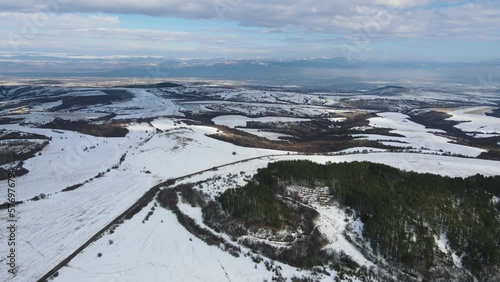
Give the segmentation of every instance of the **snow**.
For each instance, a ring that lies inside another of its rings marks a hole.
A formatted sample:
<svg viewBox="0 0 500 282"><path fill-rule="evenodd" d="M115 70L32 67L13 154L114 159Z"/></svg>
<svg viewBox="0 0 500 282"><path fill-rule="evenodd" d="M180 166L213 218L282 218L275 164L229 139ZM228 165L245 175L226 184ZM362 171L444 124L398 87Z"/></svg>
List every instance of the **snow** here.
<svg viewBox="0 0 500 282"><path fill-rule="evenodd" d="M438 236L434 236L435 242L440 251L444 253L448 253L449 251L449 245L448 240L446 236L447 235L441 234L441 236L437 237Z"/></svg>
<svg viewBox="0 0 500 282"><path fill-rule="evenodd" d="M107 234L91 245L70 262L70 266L62 269L55 281L155 281L256 281L271 280L273 275L265 269L263 262L257 265L248 257L241 255L238 259L216 246L209 246L192 234L179 224L174 214L163 208L157 207L149 220L144 223L141 222L152 206L152 203L138 214L117 228L113 234ZM285 277L300 276L310 273L300 271L283 264L275 263L283 268L282 272ZM101 258L96 257L98 253L102 254ZM113 240L111 245L109 240Z"/></svg>
<svg viewBox="0 0 500 282"><path fill-rule="evenodd" d="M144 176L137 172L132 171L126 172L112 171L108 174L96 180L90 184L69 192L55 194L43 200L29 202L17 206L18 219L17 226L17 239L16 246L19 271L15 279L10 279L5 275L0 281L34 281L62 260L116 216L122 212L136 200L148 189L158 182L152 177ZM0 219L6 221L6 210L1 210ZM1 258L6 256L6 249L0 249ZM6 233L1 232L0 239L3 243ZM15 183L23 183L23 177L19 177ZM2 262L1 271L6 271ZM21 192L21 187L16 190Z"/></svg>
<svg viewBox="0 0 500 282"><path fill-rule="evenodd" d="M56 118L58 118L71 121L88 120L96 119L108 115L105 113L99 113L77 112L50 112L40 111L40 112L32 110L29 114L10 115L9 118L24 118L23 122L29 124L34 124L39 125L49 123Z"/></svg>
<svg viewBox="0 0 500 282"><path fill-rule="evenodd" d="M12 115L8 117L24 117L26 123L46 123L57 117L70 120L100 118L107 112L117 112L116 120L134 118L156 117L151 123L132 123L128 125L129 133L126 137L116 138L96 137L69 131L34 128L27 126L4 124L0 128L40 134L53 138L40 154L25 161L24 166L30 173L16 178L16 199L26 201L18 206L18 251L19 273L13 280L3 275L0 281L35 281L127 208L153 186L164 180L206 170L221 165L225 166L195 175L178 183L205 181L196 188L214 197L226 189L244 185L256 171L271 162L281 160L306 159L320 163L337 162L368 161L385 164L405 170L461 177L477 174L500 175L500 163L495 161L411 153L392 153L379 149L361 147L348 149L330 156L314 155L284 155L288 152L240 147L208 137L218 131L213 127L188 125L175 118L156 118L160 116L182 116L185 109L197 111L223 110L245 114L273 114L286 113L297 116L306 115L335 114L353 110L337 110L323 106L336 104L336 97L283 92L213 90L208 96L231 94L224 98L231 101L198 101L187 103L162 98L155 90L126 89L135 95L131 100L87 108L74 112L46 112L50 108L61 104L61 100L34 106L28 115ZM271 280L272 274L261 264L256 267L249 257L236 258L214 246L208 246L185 230L171 212L158 207L147 222L142 221L151 208L151 204L121 226L112 234L106 234L88 247L59 272L58 281L191 281L195 279L206 281L254 281ZM430 130L409 121L406 115L395 113L382 113L379 118L369 119L372 127L387 127L406 137L389 137L366 134L358 137L421 149L427 153L446 152L476 157L482 150L449 143L452 140L436 135L438 130ZM345 213L336 206L328 207L314 205L321 215L317 223L328 236L331 250L341 250L361 264L371 265L343 235L347 227L357 237L362 236L362 223L351 218L345 223ZM457 126L471 131L480 131L482 136L498 133L498 119L477 113L488 109L482 107L453 111L453 118L470 121ZM310 119L267 116L258 118L234 115L214 117L214 123L233 127L246 126L247 121L274 122L300 122ZM201 210L180 203L181 210L202 224ZM240 129L253 134L275 140L282 134L251 129ZM305 272L281 264L285 277L310 275ZM103 95L101 91L81 92L77 91L67 95ZM65 188L81 183L85 185L68 192L60 192ZM43 193L49 196L36 202L27 200ZM0 220L6 221L7 210L0 210ZM446 250L446 242L439 238L442 250ZM0 248L0 257L6 257L6 249ZM452 257L458 266L461 260L452 253ZM6 234L1 232L0 241L4 242ZM2 262L0 271L4 273L6 265ZM1 194L0 202L6 201L5 194ZM231 163L256 157L260 159ZM343 118L329 118L336 122ZM124 161L120 164L120 158L125 155ZM262 104L266 101L276 104ZM494 204L499 198L492 198ZM97 253L104 255L97 259Z"/></svg>
<svg viewBox="0 0 500 282"><path fill-rule="evenodd" d="M449 242L445 234L441 234L438 238L438 236L434 236L434 239L436 244L441 252L445 254L450 255L454 264L457 268L463 268L461 259L452 251L449 245Z"/></svg>
<svg viewBox="0 0 500 282"><path fill-rule="evenodd" d="M134 118L147 118L165 116L183 116L179 111L180 107L174 100L164 99L146 89L125 89L134 95L133 99L99 107L93 107L93 111L112 112L118 115L114 120Z"/></svg>
<svg viewBox="0 0 500 282"><path fill-rule="evenodd" d="M406 137L398 137L366 134L360 135L355 135L363 139L372 140L385 140L381 143L388 145L400 147L412 147L416 149L420 149L437 153L445 152L467 156L476 157L486 150L450 143L453 140L440 136L438 136L434 133L440 130L432 129L426 129L425 126L410 121L408 116L400 113L387 112L378 114L381 117L369 118L370 126L382 128L392 128L391 132L405 136Z"/></svg>
<svg viewBox="0 0 500 282"><path fill-rule="evenodd" d="M473 132L475 133L469 132L468 135L476 138L485 138L496 137L500 136L500 134L493 134L483 133L479 133Z"/></svg>
<svg viewBox="0 0 500 282"><path fill-rule="evenodd" d="M207 94L214 99L206 100L184 101L178 101L178 103L184 110L193 112L208 111L238 114L249 116L264 115L276 115L300 117L307 116L334 116L352 111L354 110L333 109L331 106L336 103L324 102L326 103L319 103L299 104L303 99L304 94L296 93L286 95L290 101L284 100L282 95L276 95L267 100L260 98L250 99L244 96L234 96L229 100L225 99L227 95L231 95L232 91L228 90L220 90L219 92ZM202 95L208 95L204 92L210 92L214 89L203 89Z"/></svg>
<svg viewBox="0 0 500 282"><path fill-rule="evenodd" d="M77 91L65 93L64 96L77 96L81 97L86 96L100 96L107 95L107 94L101 91L97 90L91 90L84 88L76 88Z"/></svg>
<svg viewBox="0 0 500 282"><path fill-rule="evenodd" d="M359 153L378 152L384 152L388 150L384 149L368 147L356 147L347 149L337 152L333 153L334 154L350 154Z"/></svg>
<svg viewBox="0 0 500 282"><path fill-rule="evenodd" d="M500 119L491 116L487 116L484 114L494 108L488 107L466 107L468 108L463 108L449 112L452 117L448 120L461 121L456 127L466 132L477 132L487 134L500 134Z"/></svg>
<svg viewBox="0 0 500 282"><path fill-rule="evenodd" d="M180 197L179 201L178 206L181 212L193 219L194 219L196 223L203 227L207 227L203 224L203 214L201 208L197 207L193 207L190 205L181 201L182 197Z"/></svg>
<svg viewBox="0 0 500 282"><path fill-rule="evenodd" d="M216 171L207 172L182 181L182 183L194 182L209 178L221 176L223 180L227 174L237 174L240 170L252 175L260 168L273 161L299 159L306 159L320 163L333 162L369 161L387 164L397 168L425 173L435 173L446 176L461 177L473 175L479 172L488 175L498 175L500 171L500 163L493 161L472 159L465 164L460 158L431 155L400 153L373 152L368 154L335 156L304 156L300 155L269 157L264 159L254 160L233 166L223 167ZM330 242L325 248L337 252L343 252L361 265L374 265L365 258L355 246L347 240L344 233L349 225L348 234L358 239L362 239L362 224L359 219L349 218L338 206L322 206L316 203L312 203L313 208L319 211L320 215L316 223L320 229L327 237ZM219 188L223 191L231 186L222 181L216 185L204 185L202 190L206 193L213 195L210 190ZM449 248L444 238L435 241L441 250L448 250ZM450 255L457 267L461 267L461 259L450 251ZM201 211L187 213L201 221ZM238 185L242 186L246 182L245 174L239 178ZM232 187L237 187L234 183Z"/></svg>
<svg viewBox="0 0 500 282"><path fill-rule="evenodd" d="M305 159L320 163L333 162L369 161L387 164L401 169L429 173L436 173L446 176L461 176L473 175L480 171L487 175L498 175L500 171L498 162L473 159L465 165L459 158L447 157L436 155L428 155L401 153L387 153L376 152L360 155L326 156L305 156L299 155L268 157L264 159L254 160L233 166L223 167L216 171L207 172L182 181L181 183L196 182L202 180L219 176L223 179L227 174L237 174L242 170L250 175L254 174L258 169L266 166L269 162L282 160ZM338 206L322 206L316 203L312 203L313 208L319 211L320 215L316 223L320 229L328 238L330 242L325 248L334 251L343 252L361 265L371 266L373 264L365 258L355 246L346 239L344 232L349 225L349 232L356 238L362 238L362 223L357 219L349 218ZM222 181L215 185L203 185L202 191L210 195L216 195L213 190L221 188L222 192L226 189L241 186L245 183L246 174L239 177L236 185ZM185 210L194 218L201 220L201 211L191 212L186 210L193 209L189 207ZM456 256L452 256L457 264L461 261ZM348 217L348 222L344 221Z"/></svg>
<svg viewBox="0 0 500 282"><path fill-rule="evenodd" d="M58 130L56 132L50 129L31 128L26 126L12 125L0 125L0 128L11 130L16 130L44 135L52 138L48 145L41 151L41 155L29 159L24 162L24 166L30 173L17 178L17 200L26 200L43 193L47 194L56 192L73 185L81 183L95 176L99 173L105 171L119 161L125 147L129 140L125 138L109 138L97 137L81 134L77 132ZM3 193L0 197L0 202L4 202L6 197Z"/></svg>
<svg viewBox="0 0 500 282"><path fill-rule="evenodd" d="M346 239L344 235L344 232L348 223L343 220L348 216L337 206L320 206L314 205L316 210L320 213L320 217L315 221L322 234L326 235L330 242L324 248L332 251L343 252L360 265L364 265L368 267L373 266L373 263L366 259L357 248Z"/></svg>
<svg viewBox="0 0 500 282"><path fill-rule="evenodd" d="M256 173L259 168L265 168L269 162L292 160L308 160L319 163L324 164L328 162L337 163L359 161L366 161L388 165L402 170L423 173L428 173L452 177L465 177L472 176L479 173L488 176L500 175L500 162L480 159L467 159L456 157L411 153L393 153L380 151L363 154L352 154L327 156L317 155L300 155L296 154L276 156L270 156L233 165L222 167L215 171L208 171L180 181L179 183L197 182L203 180L220 176L224 176L231 173L238 174L242 171L246 174L236 179L239 186L243 186L245 182L245 175L252 175ZM353 151L360 150L364 148L352 148ZM217 185L212 186L217 188Z"/></svg>
<svg viewBox="0 0 500 282"><path fill-rule="evenodd" d="M332 106L338 104L337 97L331 95L331 93L322 93L316 95L292 92L269 91L246 89L241 89L243 90L231 91L224 90L210 96L221 95L224 100L246 102L261 102L280 104L290 104L313 105L321 106L319 105Z"/></svg>
<svg viewBox="0 0 500 282"><path fill-rule="evenodd" d="M41 193L51 194L47 199L26 202L17 207L20 215L18 236L23 239L18 242L19 248L24 251L19 254L20 271L15 281L28 281L35 280L73 251L115 217L125 210L151 187L163 180L188 174L243 159L283 152L240 147L210 138L205 135L215 133L217 129L201 126L174 125L174 121L169 119L160 119L151 123L163 130L178 131L158 133L147 124L133 124L129 126L130 133L124 138L104 138L85 136L80 139L80 133L64 132L60 134L48 129L40 129L10 125L4 125L0 127L43 134L54 137L51 143L43 150L42 154L25 162L30 173L16 178L17 200L28 199ZM126 151L127 155L124 162L117 168L72 191L55 193L69 186L80 183L114 165ZM97 146L88 155L84 155L83 147ZM0 219L5 220L7 215L5 210L1 210ZM0 249L0 255L4 258L6 250ZM5 233L1 233L0 241L4 240Z"/></svg>
<svg viewBox="0 0 500 282"><path fill-rule="evenodd" d="M244 116L238 115L223 115L212 119L213 122L218 125L223 125L234 128L237 127L246 127L247 123L251 121L267 123L272 122L292 122L309 121L310 119L297 118L283 117L274 117L270 116L266 117L252 118Z"/></svg>
<svg viewBox="0 0 500 282"><path fill-rule="evenodd" d="M382 152L380 153L374 153L354 155L336 156L332 157L324 156L302 156L296 159L308 159L320 163L326 163L327 161L338 162L367 161L384 164L407 171L413 171L423 173L428 173L454 177L463 177L472 176L478 173L485 175L500 175L500 162L480 159L468 159L435 155L431 155L412 153L390 153ZM294 156L275 157L281 160L294 159Z"/></svg>
<svg viewBox="0 0 500 282"><path fill-rule="evenodd" d="M279 141L285 141L282 139L280 139L280 137L284 137L293 138L293 136L285 134L278 133L266 131L263 131L259 129L243 128L239 128L237 129L257 136L266 138L270 140Z"/></svg>
<svg viewBox="0 0 500 282"><path fill-rule="evenodd" d="M496 196L493 196L492 201L493 205L495 205L499 203L500 202L500 198Z"/></svg>
<svg viewBox="0 0 500 282"><path fill-rule="evenodd" d="M125 138L107 138L91 136L69 131L60 131L56 132L50 129L42 129L16 125L0 125L0 128L41 134L52 138L48 146L43 149L41 155L25 161L24 167L31 172L19 178L17 200L23 200L30 199L42 193L48 194L58 192L67 187L82 183L111 168L118 163L120 158L127 152L126 160L118 169L124 171L131 170L144 171L148 170L159 179L183 175L199 170L208 169L216 165L258 156L285 153L281 151L260 149L244 148L210 138L205 135L217 133L215 128L203 126L188 126L180 123L174 124L175 119L158 119L152 122L154 128L145 123L128 125L129 133ZM193 163L192 156L204 156ZM156 133L155 128L171 132ZM1 203L6 199L3 193L0 197ZM236 151L236 155L231 154Z"/></svg>
<svg viewBox="0 0 500 282"><path fill-rule="evenodd" d="M67 186L77 184L116 163L123 153L128 152L125 160L119 167L73 191L54 194L43 200L26 202L18 207L21 218L19 222L19 248L23 250L19 257L21 271L15 281L34 281L129 206L148 189L162 180L188 174L215 166L253 157L284 153L278 151L239 147L207 137L206 134L216 133L216 128L179 124L179 120L165 119L152 121L153 128L147 124L131 124L129 136L122 138L104 138L85 136L80 139L80 133L68 132L58 133L48 129L40 129L2 124L3 128L43 134L54 137L50 144L44 149L42 154L25 162L31 172L24 176L18 177L16 181L19 199L27 199L42 193L48 194L59 191ZM245 172L248 176L271 161L299 159L308 159L319 163L351 161L369 161L386 164L403 169L461 177L478 173L497 175L500 171L499 163L494 161L458 158L441 156L403 153L374 152L360 155L316 156L283 155L278 157L267 157L223 167L194 176L191 180L204 179L218 175ZM94 273L111 272L108 267L116 267L118 272L128 269L133 262L138 263L134 253L127 255L119 253L126 263L116 262L115 266L108 266L114 261L107 261L108 268L95 260L95 252L93 250L91 263L97 267ZM123 237L132 236L125 245L136 248L138 238L148 238L154 227L148 227L145 234L128 232ZM159 251L168 249L174 246L155 247L152 253L144 252L143 257L153 257ZM162 237L171 236L172 228L161 226ZM151 269L144 265L145 273L126 275L153 275L146 273L159 271L155 266ZM83 158L83 147L98 144ZM70 169L66 170L50 163L58 163L58 159ZM245 177L241 176L236 182L244 184ZM5 221L6 213L2 209L0 218ZM245 264L244 268L250 271L253 265ZM166 253L160 253L161 259L165 261ZM77 277L91 274L78 272ZM5 250L0 250L0 256L5 256ZM65 271L77 271L72 268L65 268ZM217 266L209 263L209 270ZM82 264L82 269L88 269L86 264ZM164 131L156 134L156 128ZM229 275L237 275L239 269ZM204 189L217 186L206 185ZM102 164L108 159L108 166ZM155 231L153 236L161 236ZM357 256L352 251L345 252ZM173 264L181 271L181 266ZM166 221L170 215L164 215ZM169 227L174 223L164 224ZM173 233L183 234L177 230ZM176 241L183 237L175 237ZM130 228L136 230L136 226Z"/></svg>
<svg viewBox="0 0 500 282"><path fill-rule="evenodd" d="M37 105L33 106L32 111L43 111L48 110L55 107L62 105L63 100L59 100L57 101L44 103L40 105Z"/></svg>
<svg viewBox="0 0 500 282"><path fill-rule="evenodd" d="M193 126L179 125L172 130L166 119L161 119L151 123L157 128L170 131L156 134L146 143L141 146L138 150L127 156L127 161L124 165L133 164L137 167L145 167L152 172L153 175L158 175L164 177L173 177L187 174L219 165L249 158L260 156L287 153L281 151L262 149L240 147L208 137L205 135L215 134L217 129L205 126Z"/></svg>
<svg viewBox="0 0 500 282"><path fill-rule="evenodd" d="M346 120L346 118L340 117L337 117L333 118L326 118L330 121L335 122L340 122Z"/></svg>

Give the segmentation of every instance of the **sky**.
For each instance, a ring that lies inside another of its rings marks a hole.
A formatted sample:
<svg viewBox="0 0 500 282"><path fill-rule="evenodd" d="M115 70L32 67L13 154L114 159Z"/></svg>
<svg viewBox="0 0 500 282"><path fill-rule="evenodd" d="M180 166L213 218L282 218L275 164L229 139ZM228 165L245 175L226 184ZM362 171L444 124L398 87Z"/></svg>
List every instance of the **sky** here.
<svg viewBox="0 0 500 282"><path fill-rule="evenodd" d="M71 56L105 57L128 56L158 56L175 59L209 59L213 58L252 59L265 58L270 59L329 58L344 57L350 60L406 61L474 62L500 60L500 0L331 0L327 1L307 0L128 0L34 0L12 1L0 0L0 53L21 53L30 52Z"/></svg>

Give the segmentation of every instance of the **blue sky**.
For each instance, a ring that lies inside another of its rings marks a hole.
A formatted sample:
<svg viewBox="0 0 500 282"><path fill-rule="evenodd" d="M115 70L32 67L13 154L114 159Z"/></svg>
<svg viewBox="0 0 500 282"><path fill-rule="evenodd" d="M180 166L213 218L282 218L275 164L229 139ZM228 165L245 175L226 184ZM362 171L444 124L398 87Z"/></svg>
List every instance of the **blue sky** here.
<svg viewBox="0 0 500 282"><path fill-rule="evenodd" d="M108 56L161 56L167 58L216 58L249 59L259 58L280 59L326 57L346 57L353 60L410 61L483 61L500 59L500 8L499 1L487 0L468 1L452 0L443 1L425 0L361 0L343 1L339 0L323 1L303 0L287 1L241 0L171 1L147 0L138 1L126 0L90 0L86 1L52 0L39 1L28 0L0 4L0 52L5 53L33 52L67 54L95 57Z"/></svg>

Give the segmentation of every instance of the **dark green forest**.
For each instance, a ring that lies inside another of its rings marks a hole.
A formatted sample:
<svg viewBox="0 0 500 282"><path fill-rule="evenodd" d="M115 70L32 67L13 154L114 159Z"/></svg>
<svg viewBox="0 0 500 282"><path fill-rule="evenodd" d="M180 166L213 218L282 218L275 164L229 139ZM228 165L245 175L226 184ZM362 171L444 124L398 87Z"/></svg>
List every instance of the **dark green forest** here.
<svg viewBox="0 0 500 282"><path fill-rule="evenodd" d="M468 178L454 178L411 172L404 172L388 166L366 162L340 163L322 165L307 161L283 161L269 164L267 168L259 170L254 179L241 189L230 189L221 195L218 200L225 211L233 216L251 222L257 222L277 228L290 217L288 208L275 197L284 192L289 185L301 185L311 187L328 186L333 199L341 205L354 211L364 224L363 234L374 253L384 257L388 262L424 274L438 263L436 256L439 252L435 243L434 236L446 235L451 248L462 260L463 265L476 277L486 277L499 272L500 260L500 203L494 203L493 196L500 197L500 177L485 177L479 174Z"/></svg>
<svg viewBox="0 0 500 282"><path fill-rule="evenodd" d="M222 194L219 199L223 209L234 217L245 220L248 224L259 223L276 228L280 228L286 219L291 219L291 211L287 206L287 205L277 199L274 193L269 189L269 185L263 184L256 184L255 182L251 182L241 189L231 189Z"/></svg>

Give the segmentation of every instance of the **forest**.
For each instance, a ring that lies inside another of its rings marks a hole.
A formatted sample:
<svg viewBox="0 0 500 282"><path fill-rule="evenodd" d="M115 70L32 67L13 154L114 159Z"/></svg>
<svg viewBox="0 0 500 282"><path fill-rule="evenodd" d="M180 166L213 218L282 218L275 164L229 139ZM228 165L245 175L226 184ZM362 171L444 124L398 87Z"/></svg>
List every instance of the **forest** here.
<svg viewBox="0 0 500 282"><path fill-rule="evenodd" d="M435 238L446 237L452 251L460 258L464 268L481 280L486 279L500 273L500 195L500 177L486 177L478 174L467 178L452 178L435 175L401 171L385 165L363 162L319 164L302 160L298 161L283 161L269 164L266 168L260 169L251 182L241 189L229 189L217 199L227 214L253 225L257 224L278 228L286 224L290 216L290 209L276 196L284 193L289 185L299 185L307 187L328 187L333 200L346 209L352 210L364 224L363 235L372 252L394 266L429 278L429 270L439 266L454 267L451 260L443 260L443 255L438 249Z"/></svg>

